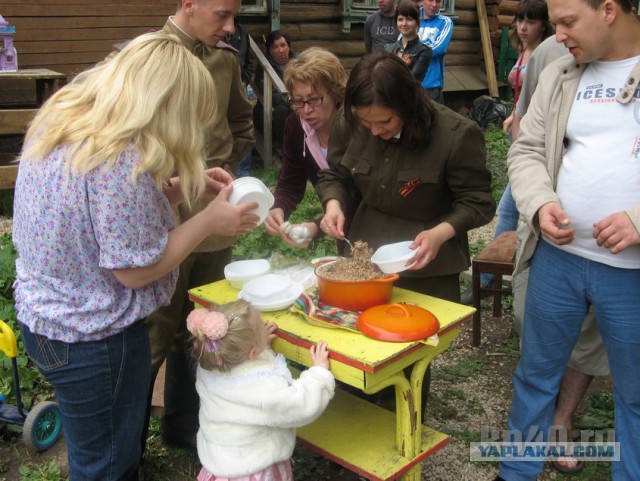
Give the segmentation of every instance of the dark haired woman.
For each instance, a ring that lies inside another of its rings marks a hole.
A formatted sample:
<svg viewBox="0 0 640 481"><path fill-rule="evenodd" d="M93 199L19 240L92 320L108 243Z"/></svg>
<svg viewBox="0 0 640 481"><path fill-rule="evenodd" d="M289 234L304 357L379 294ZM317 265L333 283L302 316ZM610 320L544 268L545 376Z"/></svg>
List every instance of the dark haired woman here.
<svg viewBox="0 0 640 481"><path fill-rule="evenodd" d="M266 57L270 65L282 80L285 72L290 63L297 55L292 51L290 39L284 34L278 31L274 31L269 34L265 40ZM274 146L281 146L283 141L283 134L285 121L291 111L286 99L281 94L278 90L274 88L272 96L272 137L274 142ZM259 102L254 109L253 118L254 124L261 133L263 133L263 106ZM261 95L263 93L264 83L264 71L261 65L258 64L255 75L255 82Z"/></svg>
<svg viewBox="0 0 640 481"><path fill-rule="evenodd" d="M432 52L431 48L422 43L418 36L418 27L420 23L420 12L415 0L402 0L396 10L396 21L398 29L401 35L397 41L385 44L384 50L401 58L404 63L408 66L412 74L417 81L421 83L428 69L432 56Z"/></svg>
<svg viewBox="0 0 640 481"><path fill-rule="evenodd" d="M542 0L524 0L519 3L510 31L509 39L512 45L519 53L518 58L507 78L514 90L514 106L519 98L519 91L522 86L530 56L538 45L548 37L554 34L555 30L549 19L546 1ZM515 113L513 112L504 122L502 127L506 134L510 133Z"/></svg>
<svg viewBox="0 0 640 481"><path fill-rule="evenodd" d="M352 241L364 240L374 249L384 244L412 239L415 256L406 264L415 263L410 269L401 273L396 286L453 301L459 301L459 274L470 266L467 231L486 224L494 217L495 205L491 192L491 175L486 166L484 135L476 124L445 107L431 102L400 58L388 53L375 53L361 58L352 71L345 91L344 112L336 121L329 144L328 159L331 168L320 172L316 189L326 211L320 226L327 234L340 239L347 235ZM349 204L354 195L360 195L362 199L352 219L348 234L345 230L344 206Z"/></svg>

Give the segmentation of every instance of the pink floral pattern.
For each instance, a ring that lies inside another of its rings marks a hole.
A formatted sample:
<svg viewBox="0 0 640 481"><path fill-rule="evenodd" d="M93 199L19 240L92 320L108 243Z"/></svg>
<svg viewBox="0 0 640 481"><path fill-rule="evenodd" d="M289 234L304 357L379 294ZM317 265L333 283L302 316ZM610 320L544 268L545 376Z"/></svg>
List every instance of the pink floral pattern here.
<svg viewBox="0 0 640 481"><path fill-rule="evenodd" d="M173 212L165 195L148 174L139 174L134 184L131 173L138 162L138 153L133 149L124 151L114 166L101 166L84 175L72 175L66 167L70 147L58 146L45 159L35 162L22 158L16 185L14 203L13 240L19 254L16 266L15 298L19 321L27 325L32 332L66 342L74 342L103 339L120 331L170 302L177 277L176 271L139 289L129 289L117 281L111 270L148 266L157 263L163 256L168 240L168 233L175 225Z"/></svg>

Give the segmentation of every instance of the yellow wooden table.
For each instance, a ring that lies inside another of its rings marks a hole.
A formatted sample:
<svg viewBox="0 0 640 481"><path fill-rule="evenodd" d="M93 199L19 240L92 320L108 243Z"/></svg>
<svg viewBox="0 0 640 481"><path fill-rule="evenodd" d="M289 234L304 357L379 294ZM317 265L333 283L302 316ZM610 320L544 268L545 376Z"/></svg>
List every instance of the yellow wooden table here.
<svg viewBox="0 0 640 481"><path fill-rule="evenodd" d="M458 326L472 317L475 308L450 302L398 288L393 288L392 302L410 302L430 310L440 321L439 342L438 347L428 346L421 342L396 343L373 340L361 334L337 328L333 329L311 325L296 313L284 310L262 314L263 319L276 322L278 326L278 336L273 342L273 349L291 360L308 367L311 363L309 347L321 340L327 341L330 354L330 368L336 379L370 394L392 385L396 387L396 413L391 412L341 390L336 390L336 395L323 415L315 422L298 430L298 437L301 442L330 459L371 480L392 480L403 476L404 480L417 481L421 479L420 463L426 458L448 444L449 436L432 429L422 423L421 390L425 372L430 362L439 354L445 351L459 334ZM237 300L238 291L224 280L190 290L190 299L200 308ZM413 365L409 380L402 370Z"/></svg>

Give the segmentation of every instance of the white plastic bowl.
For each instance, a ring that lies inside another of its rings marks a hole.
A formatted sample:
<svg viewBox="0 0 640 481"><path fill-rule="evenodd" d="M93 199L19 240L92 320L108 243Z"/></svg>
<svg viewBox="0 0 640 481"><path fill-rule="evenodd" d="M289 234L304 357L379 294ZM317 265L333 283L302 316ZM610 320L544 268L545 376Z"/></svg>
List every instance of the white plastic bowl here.
<svg viewBox="0 0 640 481"><path fill-rule="evenodd" d="M266 218L274 202L274 197L266 185L259 179L252 177L242 177L233 181L233 190L229 198L230 203L236 205L249 202L258 202L258 208L251 211L260 217L258 225L262 224Z"/></svg>
<svg viewBox="0 0 640 481"><path fill-rule="evenodd" d="M414 256L417 251L409 249L409 247L412 243L412 241L404 241L396 243L384 245L378 248L372 256L371 261L378 266L383 273L388 274L398 273L407 269L412 265L406 266L406 262Z"/></svg>
<svg viewBox="0 0 640 481"><path fill-rule="evenodd" d="M243 291L251 301L264 303L267 302L276 302L288 296L292 281L287 277L276 274L268 274L251 280L244 284Z"/></svg>
<svg viewBox="0 0 640 481"><path fill-rule="evenodd" d="M253 260L242 260L233 262L225 266L224 271L225 277L235 289L241 289L248 280L263 276L269 272L271 267L269 261L264 259L255 259Z"/></svg>

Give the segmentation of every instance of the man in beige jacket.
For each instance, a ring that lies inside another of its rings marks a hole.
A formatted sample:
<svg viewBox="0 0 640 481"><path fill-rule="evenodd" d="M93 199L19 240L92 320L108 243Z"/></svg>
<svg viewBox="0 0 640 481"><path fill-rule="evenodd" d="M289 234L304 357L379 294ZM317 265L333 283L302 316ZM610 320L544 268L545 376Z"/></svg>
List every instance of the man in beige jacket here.
<svg viewBox="0 0 640 481"><path fill-rule="evenodd" d="M548 0L549 14L557 29L556 36L569 50L570 54L557 60L543 71L527 114L522 120L520 135L509 154L509 178L516 204L527 225L516 266L515 274L530 264L530 274L524 318L521 360L513 376L514 394L508 426L511 437L546 443L554 434L552 423L560 381L588 308L593 307L610 363L616 409L615 434L620 461L611 463L614 480L634 480L640 471L640 445L636 442L640 424L640 380L628 373L640 363L640 298L638 291L640 280L640 163L638 99L640 95L640 27L629 0ZM533 481L541 471L545 457L535 450L530 458L502 462L498 480ZM569 455L579 458L591 451L569 447ZM512 447L524 454L524 442L514 442Z"/></svg>

